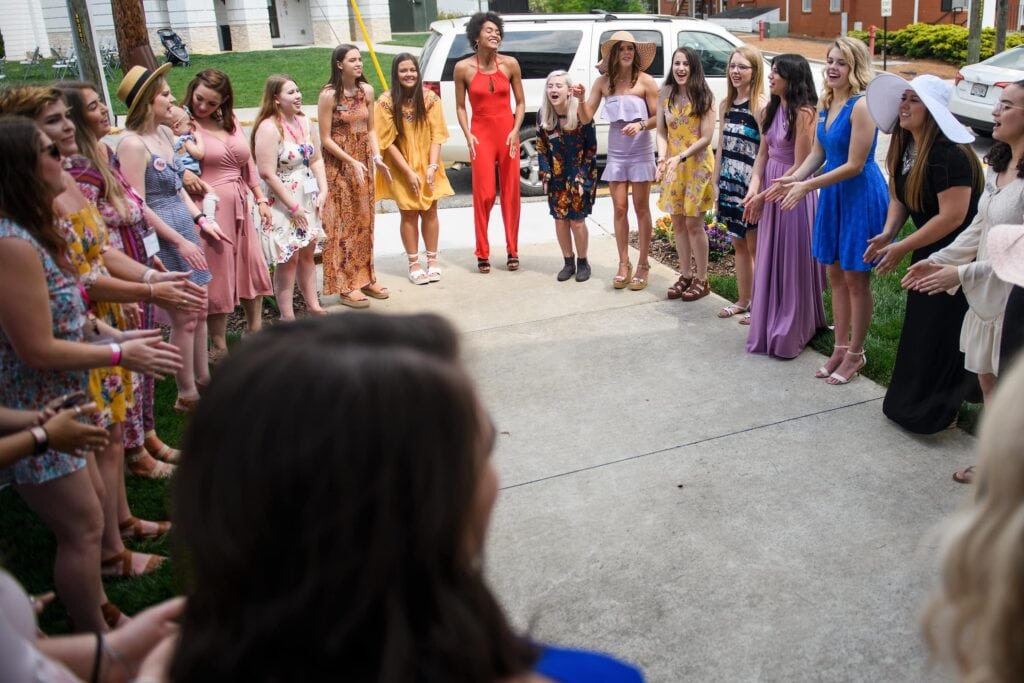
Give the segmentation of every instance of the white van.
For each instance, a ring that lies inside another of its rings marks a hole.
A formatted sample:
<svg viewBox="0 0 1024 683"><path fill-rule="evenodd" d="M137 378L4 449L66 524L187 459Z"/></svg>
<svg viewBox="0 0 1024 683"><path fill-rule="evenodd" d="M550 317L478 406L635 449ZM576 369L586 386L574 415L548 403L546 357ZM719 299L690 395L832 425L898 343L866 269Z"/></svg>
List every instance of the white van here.
<svg viewBox="0 0 1024 683"><path fill-rule="evenodd" d="M599 75L594 66L600 59L600 44L617 31L629 31L638 41L656 43L657 51L654 61L646 71L661 84L669 68L668 60L677 47L691 47L700 55L708 82L718 103L725 96L728 60L734 48L743 43L728 31L708 21L656 15L595 13L547 15L503 15L504 33L500 53L515 57L521 66L526 102L526 114L520 134L521 160L521 190L524 195L542 194L535 148L535 120L544 96L544 82L550 71L566 70L576 82L590 86ZM444 163L469 164L468 150L456 117L453 73L456 62L473 53L464 32L469 17L433 22L420 61L425 85L440 95L450 136L441 149ZM601 162L606 154L607 124L598 117L598 155Z"/></svg>

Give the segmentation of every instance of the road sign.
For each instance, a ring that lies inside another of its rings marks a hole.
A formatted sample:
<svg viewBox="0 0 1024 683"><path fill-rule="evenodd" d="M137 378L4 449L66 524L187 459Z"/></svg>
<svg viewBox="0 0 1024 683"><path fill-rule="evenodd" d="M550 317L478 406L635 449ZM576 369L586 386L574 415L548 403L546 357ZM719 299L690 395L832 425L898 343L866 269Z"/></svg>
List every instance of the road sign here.
<svg viewBox="0 0 1024 683"><path fill-rule="evenodd" d="M892 0L881 0L881 17L892 17Z"/></svg>

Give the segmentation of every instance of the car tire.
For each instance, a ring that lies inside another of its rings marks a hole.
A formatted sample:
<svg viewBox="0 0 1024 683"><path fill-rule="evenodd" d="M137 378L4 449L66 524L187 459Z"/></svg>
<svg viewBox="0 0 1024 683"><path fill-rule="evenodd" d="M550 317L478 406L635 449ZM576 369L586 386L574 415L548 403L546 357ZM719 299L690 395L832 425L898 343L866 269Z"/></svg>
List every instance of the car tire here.
<svg viewBox="0 0 1024 683"><path fill-rule="evenodd" d="M520 135L520 188L521 196L544 196L543 184L539 176L539 165L536 147L537 134L535 127L521 128Z"/></svg>

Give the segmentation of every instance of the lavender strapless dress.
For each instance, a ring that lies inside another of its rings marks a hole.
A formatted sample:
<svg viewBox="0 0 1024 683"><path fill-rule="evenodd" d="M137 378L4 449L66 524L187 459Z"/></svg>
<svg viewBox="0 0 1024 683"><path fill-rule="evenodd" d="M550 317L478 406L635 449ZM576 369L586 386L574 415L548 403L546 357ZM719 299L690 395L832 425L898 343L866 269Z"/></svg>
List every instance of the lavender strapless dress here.
<svg viewBox="0 0 1024 683"><path fill-rule="evenodd" d="M654 139L650 130L646 130L633 137L624 135L622 130L627 124L642 120L646 120L649 116L645 99L637 95L606 96L601 116L603 120L610 122L606 165L601 177L602 181L619 181L652 182L655 178L656 172Z"/></svg>

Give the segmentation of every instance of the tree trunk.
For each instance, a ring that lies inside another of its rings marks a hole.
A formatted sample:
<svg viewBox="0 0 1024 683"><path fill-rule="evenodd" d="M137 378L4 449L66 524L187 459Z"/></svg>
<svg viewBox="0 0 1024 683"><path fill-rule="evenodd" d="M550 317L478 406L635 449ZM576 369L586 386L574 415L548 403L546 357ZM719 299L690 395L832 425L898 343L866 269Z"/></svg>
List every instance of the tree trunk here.
<svg viewBox="0 0 1024 683"><path fill-rule="evenodd" d="M122 69L125 73L133 67L139 65L151 70L156 69L158 65L150 45L144 9L142 0L111 0L115 29Z"/></svg>
<svg viewBox="0 0 1024 683"><path fill-rule="evenodd" d="M997 0L995 15L995 43L994 54L997 54L1005 50L1008 19L1009 0Z"/></svg>
<svg viewBox="0 0 1024 683"><path fill-rule="evenodd" d="M966 64L972 64L977 63L980 59L981 39L983 8L983 0L972 0L970 9L969 30Z"/></svg>
<svg viewBox="0 0 1024 683"><path fill-rule="evenodd" d="M104 75L98 59L86 0L67 0L68 17L71 23L71 31L75 52L77 56L81 80L95 84L100 85Z"/></svg>

